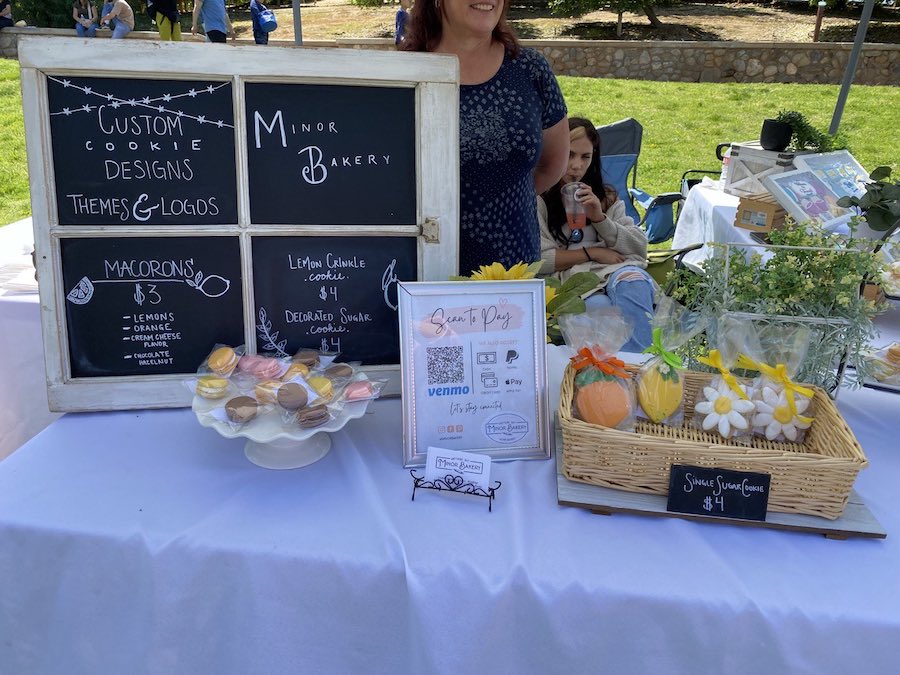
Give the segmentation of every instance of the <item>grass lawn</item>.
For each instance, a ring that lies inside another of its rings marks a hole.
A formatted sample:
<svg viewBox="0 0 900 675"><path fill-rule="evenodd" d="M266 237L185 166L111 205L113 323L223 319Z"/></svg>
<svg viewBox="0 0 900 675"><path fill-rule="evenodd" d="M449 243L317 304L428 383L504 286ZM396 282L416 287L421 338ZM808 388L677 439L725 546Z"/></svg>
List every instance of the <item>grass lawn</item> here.
<svg viewBox="0 0 900 675"><path fill-rule="evenodd" d="M639 161L638 185L650 193L678 190L681 173L689 169L715 169L718 163L714 156L715 146L721 142L757 139L763 118L774 116L781 109L800 110L819 128L828 129L839 88L835 85L676 83L559 77L571 115L585 116L599 125L632 116L644 126L643 148ZM900 159L900 128L891 112L900 109L900 87L851 87L839 130L845 134L855 157L868 170L885 163L898 169ZM17 61L0 59L0 219L0 224L16 221L31 214Z"/></svg>

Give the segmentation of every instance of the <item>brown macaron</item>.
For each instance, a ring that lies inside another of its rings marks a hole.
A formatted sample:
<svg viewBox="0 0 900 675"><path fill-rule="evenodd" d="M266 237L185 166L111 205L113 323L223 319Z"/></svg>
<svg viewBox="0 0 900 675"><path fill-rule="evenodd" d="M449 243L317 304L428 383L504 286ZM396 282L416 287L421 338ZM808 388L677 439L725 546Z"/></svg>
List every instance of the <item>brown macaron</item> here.
<svg viewBox="0 0 900 675"><path fill-rule="evenodd" d="M308 401L308 391L302 386L295 382L289 382L284 384L278 389L277 396L277 401L280 406L287 410L297 410L304 407Z"/></svg>
<svg viewBox="0 0 900 675"><path fill-rule="evenodd" d="M258 404L256 400L249 396L238 396L228 401L225 406L226 415L231 422L238 424L243 424L249 422L257 416L258 410Z"/></svg>
<svg viewBox="0 0 900 675"><path fill-rule="evenodd" d="M353 368L347 364L343 363L336 363L326 368L325 373L328 377L335 378L345 378L353 376Z"/></svg>
<svg viewBox="0 0 900 675"><path fill-rule="evenodd" d="M330 419L330 413L325 405L315 405L298 412L296 418L298 425L303 428L309 428L318 426L323 424Z"/></svg>
<svg viewBox="0 0 900 675"><path fill-rule="evenodd" d="M308 349L301 349L296 353L292 359L293 362L303 364L310 368L311 368L318 364L319 360L319 354L317 351Z"/></svg>

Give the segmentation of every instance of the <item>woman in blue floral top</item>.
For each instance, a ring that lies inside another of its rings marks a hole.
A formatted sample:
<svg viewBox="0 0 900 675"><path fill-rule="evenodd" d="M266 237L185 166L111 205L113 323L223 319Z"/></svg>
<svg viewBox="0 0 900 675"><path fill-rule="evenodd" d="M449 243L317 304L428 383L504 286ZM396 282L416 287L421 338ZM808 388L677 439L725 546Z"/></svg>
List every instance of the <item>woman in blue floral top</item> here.
<svg viewBox="0 0 900 675"><path fill-rule="evenodd" d="M486 0L472 4L471 0L418 0L412 9L402 48L409 51L424 51L457 55L460 65L460 274L467 275L480 266L500 262L508 267L515 263L541 260L540 238L535 196L555 185L566 169L569 145L566 106L553 72L541 54L521 47L505 19L508 0Z"/></svg>

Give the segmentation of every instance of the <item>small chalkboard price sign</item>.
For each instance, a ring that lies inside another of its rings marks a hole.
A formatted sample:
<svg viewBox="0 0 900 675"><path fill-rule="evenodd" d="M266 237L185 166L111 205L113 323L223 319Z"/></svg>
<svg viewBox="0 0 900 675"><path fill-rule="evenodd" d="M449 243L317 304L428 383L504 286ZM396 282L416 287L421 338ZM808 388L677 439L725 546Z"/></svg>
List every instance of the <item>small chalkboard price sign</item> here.
<svg viewBox="0 0 900 675"><path fill-rule="evenodd" d="M673 464L671 468L667 511L722 518L765 521L766 517L770 483L770 474L736 471L724 469Z"/></svg>
<svg viewBox="0 0 900 675"><path fill-rule="evenodd" d="M387 380L381 395L399 395L401 385L397 287L400 282L443 281L457 271L459 192L458 155L458 61L445 55L336 49L262 50L249 46L211 47L193 43L136 41L125 49L116 41L24 36L18 46L49 409L67 412L190 406L193 394L188 382L216 343L243 346L246 353L273 352L286 355L303 346L340 352L342 360L362 362L366 374Z"/></svg>

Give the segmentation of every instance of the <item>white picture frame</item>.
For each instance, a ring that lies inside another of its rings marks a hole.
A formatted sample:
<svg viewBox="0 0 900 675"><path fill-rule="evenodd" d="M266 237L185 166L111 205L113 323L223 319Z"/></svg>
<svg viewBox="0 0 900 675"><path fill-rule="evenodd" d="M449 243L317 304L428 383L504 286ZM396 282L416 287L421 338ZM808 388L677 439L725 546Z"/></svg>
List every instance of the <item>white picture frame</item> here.
<svg viewBox="0 0 900 675"><path fill-rule="evenodd" d="M762 182L778 201L797 222L809 221L816 225L832 231L849 221L854 214L853 210L837 206L838 195L834 194L823 181L818 178L813 171L806 169L799 169L765 177Z"/></svg>
<svg viewBox="0 0 900 675"><path fill-rule="evenodd" d="M486 454L494 461L525 459L549 459L551 452L549 401L545 352L546 336L545 292L543 279L515 281L402 282L398 285L403 413L403 462L406 467L425 465L428 446Z"/></svg>
<svg viewBox="0 0 900 675"><path fill-rule="evenodd" d="M826 153L799 155L794 159L795 169L810 171L818 178L838 197L847 196L861 197L865 192L865 184L870 181L868 172L859 164L849 151L845 149Z"/></svg>
<svg viewBox="0 0 900 675"><path fill-rule="evenodd" d="M459 65L454 57L422 53L361 51L344 49L261 49L251 46L231 46L219 52L202 43L131 41L124 50L116 41L63 38L22 37L18 47L43 334L49 408L54 411L73 412L152 408L190 407L192 394L183 382L189 373L79 377L73 371L66 314L66 299L60 241L75 237L115 237L231 236L240 239L244 343L255 352L258 309L254 301L252 242L258 236L327 236L337 234L334 227L312 223L286 224L257 224L250 219L247 123L245 87L252 83L406 88L414 91L415 125L415 182L403 187L415 195L415 217L405 224L363 225L345 228L347 236L402 237L416 240L417 280L442 280L457 272L459 192L458 149ZM57 169L51 139L47 80L52 77L126 78L133 80L211 80L230 83L233 89L234 139L238 222L215 224L147 225L61 224L54 177ZM381 394L396 395L400 392L400 364L365 366L367 374L388 380ZM373 289L373 294L380 297L382 289Z"/></svg>

